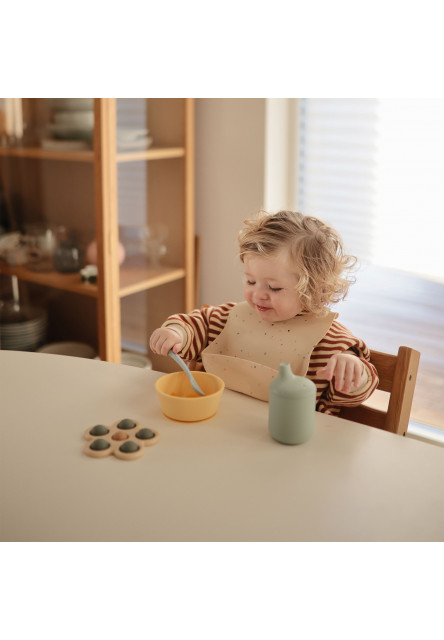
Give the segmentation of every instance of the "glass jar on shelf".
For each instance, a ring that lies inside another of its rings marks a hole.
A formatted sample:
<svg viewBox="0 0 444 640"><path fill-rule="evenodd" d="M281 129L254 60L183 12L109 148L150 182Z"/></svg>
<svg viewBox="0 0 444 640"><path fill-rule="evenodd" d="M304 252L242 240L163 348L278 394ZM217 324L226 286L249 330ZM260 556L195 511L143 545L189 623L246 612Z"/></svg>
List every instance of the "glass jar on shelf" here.
<svg viewBox="0 0 444 640"><path fill-rule="evenodd" d="M81 271L83 260L83 249L77 240L75 232L66 230L66 228L60 227L57 236L57 243L54 250L53 259L54 268L61 273L75 273Z"/></svg>

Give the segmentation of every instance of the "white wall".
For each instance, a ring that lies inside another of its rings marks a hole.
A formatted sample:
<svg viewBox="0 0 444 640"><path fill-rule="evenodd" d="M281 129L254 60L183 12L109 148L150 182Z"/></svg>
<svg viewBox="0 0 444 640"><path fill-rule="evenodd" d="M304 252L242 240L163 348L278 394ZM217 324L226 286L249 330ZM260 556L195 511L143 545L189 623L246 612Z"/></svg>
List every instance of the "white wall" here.
<svg viewBox="0 0 444 640"><path fill-rule="evenodd" d="M218 304L228 301L241 301L243 288L241 264L237 256L237 234L245 219L264 207L265 125L266 99L225 99L196 99L196 233L201 236L202 247L201 256L201 283L198 304Z"/></svg>

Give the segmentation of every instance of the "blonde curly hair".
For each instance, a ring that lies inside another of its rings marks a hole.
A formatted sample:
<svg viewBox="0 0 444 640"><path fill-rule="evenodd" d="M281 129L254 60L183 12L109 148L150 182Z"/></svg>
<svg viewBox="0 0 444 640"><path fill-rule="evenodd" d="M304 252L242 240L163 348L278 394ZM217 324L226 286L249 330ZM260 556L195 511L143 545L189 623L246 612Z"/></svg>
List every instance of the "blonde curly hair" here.
<svg viewBox="0 0 444 640"><path fill-rule="evenodd" d="M332 228L317 218L290 211L281 211L275 214L260 211L255 218L244 221L245 226L239 233L239 255L242 263L247 256L270 256L284 248L288 249L291 268L299 279L296 289L301 298L304 311L320 315L327 313L329 306L345 298L351 285L355 280L352 271L357 263L357 258L345 253L340 235Z"/></svg>

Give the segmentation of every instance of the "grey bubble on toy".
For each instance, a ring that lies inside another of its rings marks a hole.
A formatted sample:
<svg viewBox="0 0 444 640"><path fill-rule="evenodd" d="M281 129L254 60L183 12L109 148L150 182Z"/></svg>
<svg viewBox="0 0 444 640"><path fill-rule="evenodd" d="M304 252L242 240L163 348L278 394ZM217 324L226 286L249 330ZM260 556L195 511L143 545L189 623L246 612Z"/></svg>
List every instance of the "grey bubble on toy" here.
<svg viewBox="0 0 444 640"><path fill-rule="evenodd" d="M128 430L133 428L137 425L136 424L133 420L129 419L124 419L119 422L117 426L119 429Z"/></svg>
<svg viewBox="0 0 444 640"><path fill-rule="evenodd" d="M109 430L106 426L99 424L95 426L90 430L90 434L93 436L101 436L106 435L109 431Z"/></svg>
<svg viewBox="0 0 444 640"><path fill-rule="evenodd" d="M143 440L149 439L153 438L155 434L154 433L153 431L147 428L143 428L136 433L136 437Z"/></svg>
<svg viewBox="0 0 444 640"><path fill-rule="evenodd" d="M110 445L106 440L102 439L97 439L91 443L90 447L92 450L99 451L109 449Z"/></svg>
<svg viewBox="0 0 444 640"><path fill-rule="evenodd" d="M139 450L139 446L135 443L131 441L126 441L128 442L123 443L119 448L120 451L126 453L131 453L135 452Z"/></svg>

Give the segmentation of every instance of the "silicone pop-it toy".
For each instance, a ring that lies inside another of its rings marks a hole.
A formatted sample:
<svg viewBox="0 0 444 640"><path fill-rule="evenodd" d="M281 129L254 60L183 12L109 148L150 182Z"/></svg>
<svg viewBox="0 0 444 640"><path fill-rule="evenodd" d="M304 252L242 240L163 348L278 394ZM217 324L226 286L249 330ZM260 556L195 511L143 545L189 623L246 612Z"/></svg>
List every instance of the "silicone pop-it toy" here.
<svg viewBox="0 0 444 640"><path fill-rule="evenodd" d="M88 441L84 449L84 453L89 456L99 458L105 457L112 454L121 459L128 460L137 459L143 455L147 446L151 446L157 443L159 439L159 434L155 431L143 427L136 421L127 418L116 422L110 426L98 424L87 429L84 435L85 439Z"/></svg>

